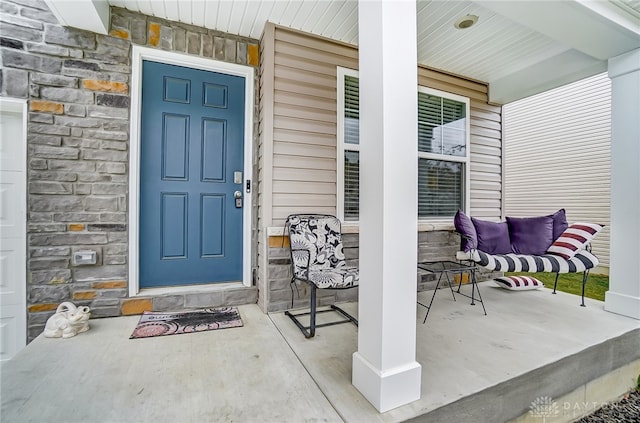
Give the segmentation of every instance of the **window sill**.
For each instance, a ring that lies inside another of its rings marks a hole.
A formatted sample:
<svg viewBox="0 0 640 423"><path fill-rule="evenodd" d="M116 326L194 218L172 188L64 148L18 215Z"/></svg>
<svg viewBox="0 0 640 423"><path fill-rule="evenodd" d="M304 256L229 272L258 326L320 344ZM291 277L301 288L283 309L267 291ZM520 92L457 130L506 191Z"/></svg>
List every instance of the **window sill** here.
<svg viewBox="0 0 640 423"><path fill-rule="evenodd" d="M431 222L418 222L418 232L443 231L453 231L455 228L452 221L435 221ZM359 223L347 223L342 223L342 234L355 234L359 233ZM280 236L284 235L284 227L269 227L267 230L267 236Z"/></svg>
<svg viewBox="0 0 640 423"><path fill-rule="evenodd" d="M453 223L448 221L436 221L432 222L418 222L418 232L443 231L448 231L455 230ZM342 226L342 233L359 233L359 224L355 223L344 223Z"/></svg>

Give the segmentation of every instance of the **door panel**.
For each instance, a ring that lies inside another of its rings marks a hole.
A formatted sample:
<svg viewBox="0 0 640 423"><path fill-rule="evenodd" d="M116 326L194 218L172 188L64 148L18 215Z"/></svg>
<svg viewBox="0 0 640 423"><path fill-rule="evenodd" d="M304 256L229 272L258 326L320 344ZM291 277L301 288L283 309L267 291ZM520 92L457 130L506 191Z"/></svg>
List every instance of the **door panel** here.
<svg viewBox="0 0 640 423"><path fill-rule="evenodd" d="M140 183L140 288L150 287L237 281L242 281L242 208L236 207L234 191L243 191L242 182L234 183L233 172L244 172L244 113L245 79L240 77L144 61L143 66Z"/></svg>
<svg viewBox="0 0 640 423"><path fill-rule="evenodd" d="M202 209L201 214L202 218L201 231L202 246L201 250L203 256L207 256L212 257L217 256L221 256L223 252L225 230L224 225L224 214L225 195L202 195Z"/></svg>
<svg viewBox="0 0 640 423"><path fill-rule="evenodd" d="M186 194L178 194L162 193L161 226L162 259L183 258L187 258L187 233L188 221L187 217L188 201Z"/></svg>
<svg viewBox="0 0 640 423"><path fill-rule="evenodd" d="M163 118L162 153L163 166L162 171L162 180L178 180L186 180L188 175L189 141L189 116L181 115L164 114Z"/></svg>
<svg viewBox="0 0 640 423"><path fill-rule="evenodd" d="M225 145L225 123L222 121L210 119L203 120L202 143L202 178L204 181L217 182L224 182L225 170L224 155Z"/></svg>
<svg viewBox="0 0 640 423"><path fill-rule="evenodd" d="M23 104L0 98L0 361L11 359L16 353L26 345L26 317L27 311L26 296L26 152L23 125L25 117L23 113Z"/></svg>

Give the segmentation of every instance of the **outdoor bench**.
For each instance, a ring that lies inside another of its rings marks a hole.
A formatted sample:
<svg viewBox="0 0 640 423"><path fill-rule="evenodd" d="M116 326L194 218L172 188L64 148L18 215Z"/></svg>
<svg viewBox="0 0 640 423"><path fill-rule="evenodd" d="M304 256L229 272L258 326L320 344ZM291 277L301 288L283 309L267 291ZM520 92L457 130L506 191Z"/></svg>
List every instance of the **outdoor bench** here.
<svg viewBox="0 0 640 423"><path fill-rule="evenodd" d="M570 226L566 223L565 211L562 209L552 215L530 218L507 218L507 222L489 222L467 217L462 211L458 212L454 221L457 231L461 236L461 249L456 255L457 260L471 261L491 271L506 272L547 272L556 274L553 292L555 295L559 274L564 273L583 273L581 306L585 306L584 301L584 291L589 272L599 264L598 258L591 252L590 243L603 227L602 225L587 223L575 223Z"/></svg>

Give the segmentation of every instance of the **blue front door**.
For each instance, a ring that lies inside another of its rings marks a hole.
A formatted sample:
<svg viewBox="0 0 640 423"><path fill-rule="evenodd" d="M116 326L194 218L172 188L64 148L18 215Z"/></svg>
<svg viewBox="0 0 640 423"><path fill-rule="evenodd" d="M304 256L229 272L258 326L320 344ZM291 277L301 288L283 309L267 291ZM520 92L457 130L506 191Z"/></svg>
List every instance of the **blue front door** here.
<svg viewBox="0 0 640 423"><path fill-rule="evenodd" d="M140 288L243 280L242 279L243 199L237 202L234 196L242 195L243 181L245 86L245 78L147 61L143 61L141 129L139 267Z"/></svg>

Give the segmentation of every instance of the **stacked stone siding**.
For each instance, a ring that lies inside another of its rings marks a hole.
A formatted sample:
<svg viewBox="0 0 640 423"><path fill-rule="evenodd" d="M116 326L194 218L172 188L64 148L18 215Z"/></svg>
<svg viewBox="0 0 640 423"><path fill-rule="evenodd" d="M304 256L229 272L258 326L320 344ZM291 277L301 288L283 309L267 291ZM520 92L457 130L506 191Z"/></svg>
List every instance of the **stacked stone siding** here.
<svg viewBox="0 0 640 423"><path fill-rule="evenodd" d="M271 236L269 240L267 277L269 282L268 286L269 292L267 306L267 311L273 312L294 308L309 308L309 289L306 283L298 283L295 287L291 287L291 265L288 241L281 236ZM459 236L452 231L426 231L418 233L418 261L422 262L427 261L452 260L456 255L460 242ZM345 290L319 290L317 296L319 305L326 305L338 302L357 301L358 289L347 289ZM347 264L351 266L358 266L359 250L359 234L343 233L344 252ZM435 289L437 279L435 274L416 269L417 281L417 291L431 290ZM477 281L485 281L501 275L501 272L491 272L479 267L477 273ZM465 274L462 283L469 283L468 278ZM457 274L454 282L459 281ZM449 287L441 284L440 288Z"/></svg>
<svg viewBox="0 0 640 423"><path fill-rule="evenodd" d="M28 335L29 341L40 333L46 321L61 301L90 306L94 317L134 314L150 309L165 310L172 307L212 306L256 301L256 288L203 295L189 294L151 298L128 298L128 168L131 64L131 43L258 67L258 41L158 19L116 8L111 9L111 28L108 36L61 26L42 0L3 0L0 4L0 44L1 54L0 95L30 100L27 132L28 154L28 267L27 271ZM74 266L71 259L74 252L87 249L97 251L97 265Z"/></svg>

